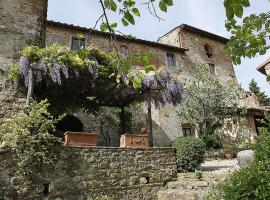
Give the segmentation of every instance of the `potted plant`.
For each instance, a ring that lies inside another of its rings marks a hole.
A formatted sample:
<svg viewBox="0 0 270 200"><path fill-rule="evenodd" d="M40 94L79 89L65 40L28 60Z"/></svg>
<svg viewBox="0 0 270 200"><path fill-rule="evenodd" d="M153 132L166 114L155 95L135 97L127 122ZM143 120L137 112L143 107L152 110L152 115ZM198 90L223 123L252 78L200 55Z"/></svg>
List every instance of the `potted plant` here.
<svg viewBox="0 0 270 200"><path fill-rule="evenodd" d="M141 134L132 134L126 133L121 136L120 141L120 147L131 148L145 148L149 147L148 129L146 128L141 128Z"/></svg>
<svg viewBox="0 0 270 200"><path fill-rule="evenodd" d="M95 133L77 132L73 132L67 131L64 135L65 141L64 146L82 147L97 146L97 134Z"/></svg>

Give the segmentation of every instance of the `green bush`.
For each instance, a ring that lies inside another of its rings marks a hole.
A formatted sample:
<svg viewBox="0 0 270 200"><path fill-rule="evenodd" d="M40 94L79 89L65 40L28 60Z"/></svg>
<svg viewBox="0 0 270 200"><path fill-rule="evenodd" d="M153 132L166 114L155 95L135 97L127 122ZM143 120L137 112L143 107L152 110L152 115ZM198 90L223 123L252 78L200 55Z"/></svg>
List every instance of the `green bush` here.
<svg viewBox="0 0 270 200"><path fill-rule="evenodd" d="M43 101L39 103L35 102L28 106L24 106L21 111L16 114L13 118L4 120L0 127L0 143L4 144L9 147L13 148L17 156L19 169L17 172L22 176L29 179L35 180L39 178L39 174L44 170L52 166L57 156L53 150L53 146L60 144L60 140L51 134L54 130L54 125L58 120L54 119L47 110L49 105L47 101Z"/></svg>
<svg viewBox="0 0 270 200"><path fill-rule="evenodd" d="M176 149L177 163L178 170L184 172L195 171L195 169L199 167L199 165L203 162L204 158L205 146L204 142L199 138L189 137L180 137L173 141L172 146Z"/></svg>
<svg viewBox="0 0 270 200"><path fill-rule="evenodd" d="M243 199L252 200L264 200L270 198L270 134L266 129L261 131L260 135L257 139L255 146L254 144L255 152L255 159L253 163L250 167L241 169L241 170L236 172L221 184L219 189L222 196L224 200L232 200L230 199L237 200Z"/></svg>
<svg viewBox="0 0 270 200"><path fill-rule="evenodd" d="M206 129L200 132L200 136L198 136L202 139L205 144L207 149L220 149L222 146L222 141L219 135L218 135L213 131L209 129Z"/></svg>

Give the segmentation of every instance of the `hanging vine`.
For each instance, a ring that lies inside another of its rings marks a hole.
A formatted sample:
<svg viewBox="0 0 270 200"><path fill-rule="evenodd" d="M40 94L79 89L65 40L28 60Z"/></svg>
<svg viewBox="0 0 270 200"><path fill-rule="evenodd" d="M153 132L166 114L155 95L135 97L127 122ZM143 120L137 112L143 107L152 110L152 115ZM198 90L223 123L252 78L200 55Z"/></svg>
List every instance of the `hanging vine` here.
<svg viewBox="0 0 270 200"><path fill-rule="evenodd" d="M30 89L33 87L34 93L45 94L47 90L62 87L70 83L75 84L79 84L76 90L84 89L83 93L86 99L84 102L106 105L106 104L120 106L129 103L134 100L141 101L147 100L146 91L150 91L151 101L155 104L157 108L169 103L175 105L180 104L182 97L182 87L179 80L178 80L162 67L158 68L150 64L151 55L147 53L129 56L125 58L118 59L115 52L105 52L93 46L77 51L72 51L70 48L53 45L45 48L40 48L36 46L27 46L22 53L19 64L13 66L10 70L10 78L16 86L23 81L26 88ZM33 74L32 87L29 83L31 70ZM81 95L82 91L72 91L74 95ZM92 96L96 97L93 99L87 98ZM72 85L69 85L71 91ZM43 91L39 93L38 89Z"/></svg>

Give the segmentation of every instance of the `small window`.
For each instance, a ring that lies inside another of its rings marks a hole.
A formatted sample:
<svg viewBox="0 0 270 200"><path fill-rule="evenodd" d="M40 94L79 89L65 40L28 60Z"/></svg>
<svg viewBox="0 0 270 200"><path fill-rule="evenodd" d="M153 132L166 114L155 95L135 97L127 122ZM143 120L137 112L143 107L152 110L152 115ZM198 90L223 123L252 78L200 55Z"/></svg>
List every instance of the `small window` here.
<svg viewBox="0 0 270 200"><path fill-rule="evenodd" d="M129 47L124 46L120 46L120 53L125 57L127 57L129 53L128 48Z"/></svg>
<svg viewBox="0 0 270 200"><path fill-rule="evenodd" d="M71 45L71 49L75 51L80 49L84 49L85 47L85 42L86 44L85 39L86 38L80 38L72 37Z"/></svg>
<svg viewBox="0 0 270 200"><path fill-rule="evenodd" d="M190 128L182 128L183 134L184 137L191 136L192 136L192 129Z"/></svg>
<svg viewBox="0 0 270 200"><path fill-rule="evenodd" d="M210 58L212 57L213 53L212 48L209 44L205 44L204 47L206 54L207 57Z"/></svg>
<svg viewBox="0 0 270 200"><path fill-rule="evenodd" d="M216 73L216 71L215 64L209 63L209 73L213 75L217 74Z"/></svg>
<svg viewBox="0 0 270 200"><path fill-rule="evenodd" d="M167 53L167 65L170 66L175 66L176 64L175 59L175 55L171 53Z"/></svg>

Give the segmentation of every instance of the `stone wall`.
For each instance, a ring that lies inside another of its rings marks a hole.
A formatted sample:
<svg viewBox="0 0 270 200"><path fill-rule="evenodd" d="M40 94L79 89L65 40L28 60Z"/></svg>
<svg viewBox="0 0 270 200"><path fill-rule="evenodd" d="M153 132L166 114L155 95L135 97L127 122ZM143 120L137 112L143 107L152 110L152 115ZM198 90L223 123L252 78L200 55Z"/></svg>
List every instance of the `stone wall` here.
<svg viewBox="0 0 270 200"><path fill-rule="evenodd" d="M19 61L20 52L26 45L33 44L39 45L44 41L45 33L45 24L47 16L47 0L0 0L0 69L0 118L5 117L9 117L13 112L14 107L14 103L20 103L19 94L14 92L12 85L8 81L8 70L11 65Z"/></svg>
<svg viewBox="0 0 270 200"><path fill-rule="evenodd" d="M225 43L216 39L212 39L199 33L195 33L191 31L178 27L161 37L158 41L165 44L173 44L176 46L189 49L184 65L191 68L199 64L206 64L210 63L216 65L216 72L215 74L220 81L224 83L230 81L237 84L237 81L232 63L228 55L224 51ZM206 56L206 51L204 47L206 44L211 47L212 55L209 59L207 55Z"/></svg>
<svg viewBox="0 0 270 200"><path fill-rule="evenodd" d="M113 200L137 200L156 199L157 192L168 182L176 178L177 175L174 149L170 148L129 149L123 148L105 148L101 147L89 148L72 148L66 147L61 149L60 157L56 163L54 170L53 169L42 175L44 180L34 184L29 181L22 185L19 178L14 175L17 166L14 156L9 150L0 148L0 199L11 200L24 199L35 200L39 199L66 200L80 200L105 199L106 196Z"/></svg>

